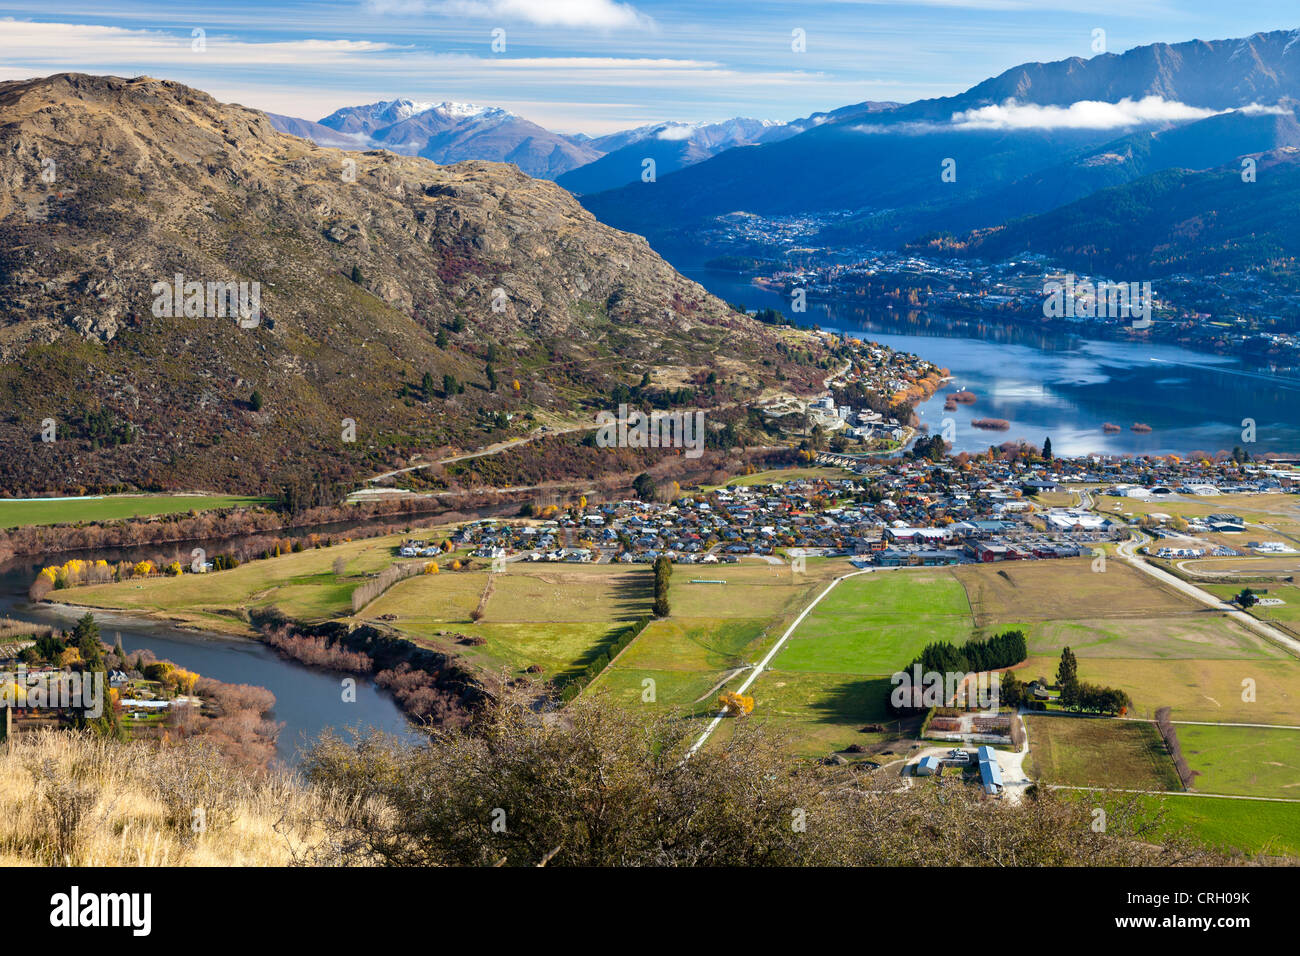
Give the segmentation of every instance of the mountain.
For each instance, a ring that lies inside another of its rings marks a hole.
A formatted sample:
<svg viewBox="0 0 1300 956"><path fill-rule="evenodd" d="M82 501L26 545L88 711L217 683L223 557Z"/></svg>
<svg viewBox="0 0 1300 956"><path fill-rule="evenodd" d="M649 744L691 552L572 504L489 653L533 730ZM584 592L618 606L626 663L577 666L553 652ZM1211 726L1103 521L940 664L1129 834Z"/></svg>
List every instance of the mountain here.
<svg viewBox="0 0 1300 956"><path fill-rule="evenodd" d="M405 155L420 156L445 165L472 159L514 163L528 175L551 179L568 170L589 163L602 154L580 139L554 133L504 109L449 102L433 104L400 99L337 110L317 123L268 113L277 130L310 139L319 145L358 149L381 148Z"/></svg>
<svg viewBox="0 0 1300 956"><path fill-rule="evenodd" d="M993 226L1008 216L1003 200L1013 200L1014 214L1034 214L1078 197L1067 171L1085 171L1081 188L1114 185L1168 166L1191 166L1260 148L1261 109L1291 114L1290 105L1300 99L1300 31L1277 31L1240 39L1150 45L1119 54L1020 65L955 96L919 101L882 112L830 115L816 126L785 140L727 152L658 179L584 196L582 202L605 222L644 234L663 247L693 239L711 218L737 210L766 215L812 215L849 210L857 214L834 226L833 241L893 244L927 229ZM1098 158L1123 137L1155 137L1170 147L1144 153L1140 161L1107 164ZM1202 127L1180 140L1171 131L1208 120L1224 109L1242 111L1235 119ZM941 180L941 163L955 159L956 180ZM1288 143L1289 131L1277 130L1276 147Z"/></svg>
<svg viewBox="0 0 1300 956"><path fill-rule="evenodd" d="M828 122L861 116L896 108L896 103L866 102L784 123L746 118L735 118L721 122L691 124L670 122L648 125L592 139L589 144L607 155L558 177L557 182L578 194L602 191L642 180L646 159L654 159L656 177L693 165L736 147L778 142Z"/></svg>
<svg viewBox="0 0 1300 956"><path fill-rule="evenodd" d="M495 162L443 165L387 152L340 153L276 131L265 115L169 81L64 74L0 84L0 438L0 491L13 493L82 487L273 489L294 476L343 481L389 469L412 453L446 446L473 447L529 432L531 419L585 421L649 372L696 391L697 408L750 400L766 387L812 388L825 374L817 338L791 348L792 335L739 314L672 270L641 238L601 225L561 187ZM217 283L243 283L250 307L244 323L216 313ZM46 419L55 420L58 440L42 442ZM354 422L356 442L344 441L344 419Z"/></svg>
<svg viewBox="0 0 1300 956"><path fill-rule="evenodd" d="M344 133L316 122L268 112L266 115L274 128L281 132L311 140L319 146L330 148L357 149L365 149L368 145L367 137L360 133Z"/></svg>
<svg viewBox="0 0 1300 956"><path fill-rule="evenodd" d="M1064 160L1017 177L1000 177L956 202L917 202L904 213L894 210L852 216L826 227L819 239L836 245L863 242L894 242L934 232L959 234L995 222L1036 214L1166 169L1208 170L1242 157L1300 145L1300 119L1295 111L1278 107L1254 111L1236 110L1180 125L1144 129L1073 153Z"/></svg>
<svg viewBox="0 0 1300 956"><path fill-rule="evenodd" d="M642 179L645 159L654 159L656 177L704 160L733 147L751 145L780 129L780 124L747 118L736 118L719 123L697 124L669 122L650 125L593 139L589 146L606 154L594 161L557 177L559 184L576 193L592 192L612 188Z"/></svg>
<svg viewBox="0 0 1300 956"><path fill-rule="evenodd" d="M1268 268L1292 268L1300 250L1300 235L1291 222L1300 205L1300 148L1292 146L1255 156L1255 181L1244 181L1241 163L1206 171L1170 169L1109 189L1041 215L1019 219L968 237L965 252L987 258L1005 258L1027 253L1043 254L1072 269L1105 275L1150 278L1178 272L1200 274Z"/></svg>

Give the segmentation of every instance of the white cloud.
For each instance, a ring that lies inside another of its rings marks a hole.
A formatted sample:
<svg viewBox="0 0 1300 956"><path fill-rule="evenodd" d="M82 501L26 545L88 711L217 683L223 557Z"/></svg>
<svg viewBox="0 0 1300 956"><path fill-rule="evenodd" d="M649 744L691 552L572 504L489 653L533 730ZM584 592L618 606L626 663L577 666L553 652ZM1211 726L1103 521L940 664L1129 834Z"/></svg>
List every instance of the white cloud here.
<svg viewBox="0 0 1300 956"><path fill-rule="evenodd" d="M997 130L1036 129L1116 129L1165 122L1182 122L1205 118L1220 111L1196 107L1152 95L1135 101L1127 97L1116 103L1089 100L1077 101L1065 107L1033 104L1019 104L1009 99L1002 104L954 113L952 119L953 126L960 129Z"/></svg>
<svg viewBox="0 0 1300 956"><path fill-rule="evenodd" d="M426 14L484 19L517 20L544 27L587 27L605 30L628 29L645 29L653 26L653 21L629 4L612 0L368 0L367 7L373 13L405 15Z"/></svg>

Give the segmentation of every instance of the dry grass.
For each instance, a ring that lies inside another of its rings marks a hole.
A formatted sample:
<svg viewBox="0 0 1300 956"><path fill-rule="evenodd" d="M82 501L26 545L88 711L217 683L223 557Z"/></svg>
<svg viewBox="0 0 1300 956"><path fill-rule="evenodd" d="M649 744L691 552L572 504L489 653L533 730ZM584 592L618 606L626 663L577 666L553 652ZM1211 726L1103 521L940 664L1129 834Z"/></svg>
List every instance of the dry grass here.
<svg viewBox="0 0 1300 956"><path fill-rule="evenodd" d="M0 746L0 866L43 865L112 866L272 866L329 861L330 849L318 822L347 812L348 806L285 775L246 776L233 770L210 752L190 745L159 750L142 744L124 744L87 735L45 731L15 736L11 751Z"/></svg>

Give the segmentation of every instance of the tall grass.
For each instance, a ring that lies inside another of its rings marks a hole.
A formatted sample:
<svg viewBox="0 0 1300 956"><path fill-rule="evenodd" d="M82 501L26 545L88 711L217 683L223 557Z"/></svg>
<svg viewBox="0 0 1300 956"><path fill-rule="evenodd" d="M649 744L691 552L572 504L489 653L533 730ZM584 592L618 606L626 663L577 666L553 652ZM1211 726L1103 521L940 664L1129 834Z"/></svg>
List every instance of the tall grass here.
<svg viewBox="0 0 1300 956"><path fill-rule="evenodd" d="M48 730L15 736L9 749L0 742L0 866L33 865L123 866L268 866L328 862L333 854L318 821L350 815L347 804L286 774L247 774L235 771L210 748L191 744L160 748L142 743L125 744L88 735Z"/></svg>

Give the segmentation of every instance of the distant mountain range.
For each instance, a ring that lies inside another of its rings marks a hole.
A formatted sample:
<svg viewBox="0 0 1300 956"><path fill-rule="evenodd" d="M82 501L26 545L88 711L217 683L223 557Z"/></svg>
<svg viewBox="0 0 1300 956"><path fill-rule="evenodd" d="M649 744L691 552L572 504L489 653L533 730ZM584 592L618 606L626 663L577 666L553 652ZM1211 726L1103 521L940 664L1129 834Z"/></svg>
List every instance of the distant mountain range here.
<svg viewBox="0 0 1300 956"><path fill-rule="evenodd" d="M1036 215L1167 169L1208 170L1242 157L1300 145L1296 107L1300 102L1300 31L1279 31L1238 39L1149 45L1118 54L1020 65L956 95L870 112L845 107L796 135L725 152L664 176L581 197L585 206L611 225L644 234L663 251L697 243L701 229L718 215L739 211L771 216L828 214L821 243L893 246L932 230L960 232L997 226L1010 218Z"/></svg>
<svg viewBox="0 0 1300 956"><path fill-rule="evenodd" d="M317 122L273 113L266 114L278 131L309 139L323 147L363 150L381 148L405 155L420 156L444 164L470 160L509 161L531 176L556 180L576 194L603 191L642 180L646 159L654 160L656 177L693 165L735 147L777 142L827 123L893 109L900 104L889 102L866 102L784 123L741 117L713 123L660 122L597 137L551 132L505 109L453 102L423 103L405 98L340 109Z"/></svg>
<svg viewBox="0 0 1300 956"><path fill-rule="evenodd" d="M513 163L530 176L552 179L566 171L590 162L603 155L581 139L549 131L505 109L450 102L420 103L405 98L337 110L317 123L268 113L273 125L280 131L307 138L322 146L361 150L379 148L405 155L425 157L443 165L471 159Z"/></svg>
<svg viewBox="0 0 1300 956"><path fill-rule="evenodd" d="M509 161L531 176L555 180L569 173L565 186L576 192L608 189L641 179L644 158L654 158L660 174L675 171L736 146L775 141L799 132L818 121L812 117L789 124L740 117L717 123L661 122L598 137L553 132L501 108L450 102L433 104L399 99L340 109L317 122L271 113L267 114L276 130L312 140L320 146L350 149L387 149L400 154L419 156L444 164L470 160Z"/></svg>

